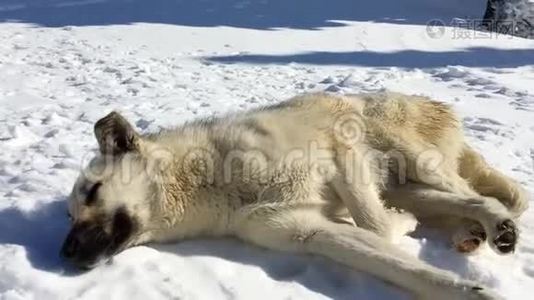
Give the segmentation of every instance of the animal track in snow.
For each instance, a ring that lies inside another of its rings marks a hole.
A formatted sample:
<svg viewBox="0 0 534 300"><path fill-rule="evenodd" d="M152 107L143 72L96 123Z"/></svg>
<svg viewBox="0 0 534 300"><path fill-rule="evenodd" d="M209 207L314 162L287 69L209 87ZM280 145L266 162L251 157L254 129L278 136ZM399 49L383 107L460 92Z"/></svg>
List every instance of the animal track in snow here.
<svg viewBox="0 0 534 300"><path fill-rule="evenodd" d="M513 131L507 129L504 125L497 121L492 119L487 118L471 117L466 117L463 121L464 127L468 133L472 134L478 138L482 140L486 139L489 133L494 135L511 139L515 136Z"/></svg>
<svg viewBox="0 0 534 300"><path fill-rule="evenodd" d="M518 97L513 101L509 103L518 110L522 110L532 112L534 112L534 95L524 95L526 96Z"/></svg>

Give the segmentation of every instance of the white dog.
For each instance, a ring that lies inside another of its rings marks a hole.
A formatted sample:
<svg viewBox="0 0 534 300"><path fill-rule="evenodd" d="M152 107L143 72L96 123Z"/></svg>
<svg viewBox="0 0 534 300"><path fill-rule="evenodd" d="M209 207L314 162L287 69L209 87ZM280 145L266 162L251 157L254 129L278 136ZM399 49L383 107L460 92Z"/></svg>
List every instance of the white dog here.
<svg viewBox="0 0 534 300"><path fill-rule="evenodd" d="M68 205L73 224L62 250L62 255L77 266L88 268L128 247L152 241L171 242L191 237L232 235L250 243L277 250L319 254L407 289L422 299L495 299L491 291L446 271L435 268L399 250L390 241L399 232L406 231L406 212L415 215L420 223L454 230L452 238L457 250L471 252L485 241L498 253L513 253L518 234L514 221L527 207L526 194L518 184L486 164L482 157L466 144L458 121L447 105L421 97L388 93L342 96L315 94L299 96L277 105L214 119L201 120L155 134L142 136L118 113L113 112L96 123L95 132L101 154L92 161L76 182Z"/></svg>

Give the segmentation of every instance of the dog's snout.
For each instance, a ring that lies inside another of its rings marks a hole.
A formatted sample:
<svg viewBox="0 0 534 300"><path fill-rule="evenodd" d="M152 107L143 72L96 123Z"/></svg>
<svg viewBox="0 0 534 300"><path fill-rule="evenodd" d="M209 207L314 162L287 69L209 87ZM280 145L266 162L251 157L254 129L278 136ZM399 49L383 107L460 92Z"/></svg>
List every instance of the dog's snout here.
<svg viewBox="0 0 534 300"><path fill-rule="evenodd" d="M110 235L105 232L103 227L97 223L82 222L84 223L75 224L67 236L60 251L60 256L71 264L79 268L86 269L90 268L107 255L113 241Z"/></svg>
<svg viewBox="0 0 534 300"><path fill-rule="evenodd" d="M74 223L64 242L60 251L60 256L69 263L77 267L84 269L88 269L94 266L125 248L125 246L129 240L137 224L134 219L130 218L124 209L119 209L111 220L101 218L89 221L77 222Z"/></svg>
<svg viewBox="0 0 534 300"><path fill-rule="evenodd" d="M67 259L71 259L75 257L80 247L80 242L79 240L74 234L70 233L65 241L60 254L63 258Z"/></svg>

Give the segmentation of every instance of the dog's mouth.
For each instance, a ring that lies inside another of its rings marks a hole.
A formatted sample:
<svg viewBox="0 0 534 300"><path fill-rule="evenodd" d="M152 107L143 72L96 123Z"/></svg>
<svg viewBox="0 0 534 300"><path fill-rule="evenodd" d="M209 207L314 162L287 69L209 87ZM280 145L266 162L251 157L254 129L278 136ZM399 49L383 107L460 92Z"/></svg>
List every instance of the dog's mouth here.
<svg viewBox="0 0 534 300"><path fill-rule="evenodd" d="M129 217L125 210L118 210L114 215L111 226L111 231L105 229L101 222L85 222L75 223L66 238L61 249L60 255L67 261L76 267L85 270L90 269L107 262L116 254L127 248L136 229L137 225L135 221Z"/></svg>

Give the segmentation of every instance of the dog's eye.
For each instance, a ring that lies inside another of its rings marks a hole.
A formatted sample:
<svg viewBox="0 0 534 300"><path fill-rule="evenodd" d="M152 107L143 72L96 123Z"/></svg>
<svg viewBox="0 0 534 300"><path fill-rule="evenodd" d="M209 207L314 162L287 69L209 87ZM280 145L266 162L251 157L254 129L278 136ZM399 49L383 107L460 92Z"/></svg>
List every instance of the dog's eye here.
<svg viewBox="0 0 534 300"><path fill-rule="evenodd" d="M90 205L97 201L97 193L102 184L101 182L97 182L91 187L87 194L85 202L86 205Z"/></svg>
<svg viewBox="0 0 534 300"><path fill-rule="evenodd" d="M70 213L71 212L67 212L67 216L70 222L73 222L74 220L74 219Z"/></svg>

